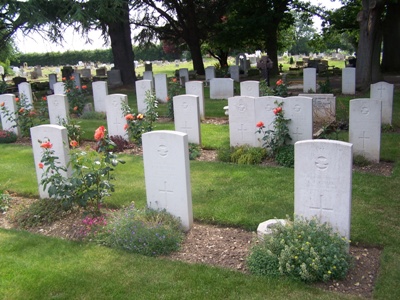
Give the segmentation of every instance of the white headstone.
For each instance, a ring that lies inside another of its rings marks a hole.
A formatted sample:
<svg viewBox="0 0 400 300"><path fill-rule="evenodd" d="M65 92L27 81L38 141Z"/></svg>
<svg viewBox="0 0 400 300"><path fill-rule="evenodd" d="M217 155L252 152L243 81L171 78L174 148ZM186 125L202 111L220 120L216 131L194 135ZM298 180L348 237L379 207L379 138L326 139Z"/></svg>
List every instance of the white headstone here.
<svg viewBox="0 0 400 300"><path fill-rule="evenodd" d="M135 82L138 111L140 113L145 113L147 110L147 106L145 101L147 92L152 92L152 82L149 80L139 80Z"/></svg>
<svg viewBox="0 0 400 300"><path fill-rule="evenodd" d="M379 83L371 84L370 89L370 98L373 99L377 99L382 101L382 124L392 124L393 101L394 85L386 82L377 82Z"/></svg>
<svg viewBox="0 0 400 300"><path fill-rule="evenodd" d="M343 94L354 95L356 90L356 68L348 67L342 69L342 92Z"/></svg>
<svg viewBox="0 0 400 300"><path fill-rule="evenodd" d="M260 95L259 86L260 82L258 81L254 81L248 80L250 81L242 81L240 84L240 95L242 96L259 97Z"/></svg>
<svg viewBox="0 0 400 300"><path fill-rule="evenodd" d="M33 96L32 91L31 84L27 82L23 82L19 84L18 85L19 97L22 102L22 99L24 99L27 107L32 107L33 103Z"/></svg>
<svg viewBox="0 0 400 300"><path fill-rule="evenodd" d="M361 155L373 162L379 162L380 158L381 128L381 117L382 103L380 100L367 98L365 99L358 99L350 100L349 129L349 142L353 144L354 155Z"/></svg>
<svg viewBox="0 0 400 300"><path fill-rule="evenodd" d="M184 83L189 81L189 72L187 68L182 68L180 69L179 70L179 74L180 80L183 76L184 77L183 82L181 79L181 85L185 86L184 85Z"/></svg>
<svg viewBox="0 0 400 300"><path fill-rule="evenodd" d="M229 114L229 123L230 145L233 146L247 145L255 147L258 147L262 145L262 141L258 141L258 137L255 133L257 129L256 125L258 121L255 117L255 98L246 96L236 96L228 98Z"/></svg>
<svg viewBox="0 0 400 300"><path fill-rule="evenodd" d="M227 99L234 96L234 80L230 78L215 78L210 80L210 98L213 99Z"/></svg>
<svg viewBox="0 0 400 300"><path fill-rule="evenodd" d="M325 140L308 140L295 143L295 212L296 217L304 217L308 219L315 217L319 218L321 222L327 222L343 236L349 239L350 235L351 208L352 188L352 145L341 141Z"/></svg>
<svg viewBox="0 0 400 300"><path fill-rule="evenodd" d="M54 94L65 94L65 86L64 82L56 82L58 83L54 83L53 86L54 90Z"/></svg>
<svg viewBox="0 0 400 300"><path fill-rule="evenodd" d="M149 80L151 81L151 85L153 89L154 87L154 81L153 72L151 71L144 71L143 76L143 80Z"/></svg>
<svg viewBox="0 0 400 300"><path fill-rule="evenodd" d="M210 80L215 78L216 76L215 71L215 67L213 66L209 66L205 68L205 76L206 82L209 82Z"/></svg>
<svg viewBox="0 0 400 300"><path fill-rule="evenodd" d="M175 131L179 131L187 134L189 143L201 144L200 120L199 107L199 97L196 95L182 95L173 97L174 119Z"/></svg>
<svg viewBox="0 0 400 300"><path fill-rule="evenodd" d="M69 118L69 104L67 96L62 94L55 94L53 95L49 95L47 98L49 117L50 124L59 125L62 120L66 121L67 122Z"/></svg>
<svg viewBox="0 0 400 300"><path fill-rule="evenodd" d="M106 106L107 124L108 134L111 138L111 136L121 136L128 141L129 139L125 130L124 127L127 122L124 115L122 110L123 104L128 104L128 99L127 95L121 94L111 94L106 96Z"/></svg>
<svg viewBox="0 0 400 300"><path fill-rule="evenodd" d="M233 66L229 66L229 68L230 78L231 78L236 82L240 82L240 71L239 66L235 65L231 65Z"/></svg>
<svg viewBox="0 0 400 300"><path fill-rule="evenodd" d="M121 74L120 70L116 69L111 70L107 71L107 80L109 85L113 87L124 85L123 84L121 77Z"/></svg>
<svg viewBox="0 0 400 300"><path fill-rule="evenodd" d="M159 74L154 75L155 91L156 97L159 102L165 103L167 102L168 94L167 75L168 74L161 73Z"/></svg>
<svg viewBox="0 0 400 300"><path fill-rule="evenodd" d="M313 121L320 123L328 123L334 121L336 118L336 97L332 94L300 94L297 96L306 97L311 97L313 100Z"/></svg>
<svg viewBox="0 0 400 300"><path fill-rule="evenodd" d="M4 75L5 74L4 67L0 65L0 75Z"/></svg>
<svg viewBox="0 0 400 300"><path fill-rule="evenodd" d="M54 84L57 83L57 74L51 73L53 74L49 74L48 76L49 80L49 87L54 93Z"/></svg>
<svg viewBox="0 0 400 300"><path fill-rule="evenodd" d="M289 133L292 139L291 142L293 144L298 141L312 139L313 137L313 123L312 102L312 98L306 97L295 96L291 97L284 98L283 104L284 116L286 119L290 119L290 122L288 123Z"/></svg>
<svg viewBox="0 0 400 300"><path fill-rule="evenodd" d="M303 92L306 93L312 92L316 92L316 69L314 68L304 68L303 71Z"/></svg>
<svg viewBox="0 0 400 300"><path fill-rule="evenodd" d="M143 158L147 200L147 204L149 208L160 210L165 210L181 220L184 229L187 231L192 227L193 221L192 201L188 142L188 138L187 134L180 132L160 130L146 133L142 135L143 145Z"/></svg>
<svg viewBox="0 0 400 300"><path fill-rule="evenodd" d="M186 82L185 87L186 94L188 94L195 95L199 97L199 105L200 115L200 119L205 119L205 110L204 91L204 83L201 81L188 81L190 82Z"/></svg>
<svg viewBox="0 0 400 300"><path fill-rule="evenodd" d="M63 176L67 177L71 176L71 170L68 165L70 159L69 154L69 150L68 135L67 130L65 127L57 125L41 125L30 128L34 160L38 184L39 186L39 194L41 199L49 197L47 190L43 190L43 187L40 183L42 179L43 169L39 167L43 153L44 149L40 147L41 143L38 141L45 142L49 141L52 145L52 150L54 150L54 156L58 157L57 161L58 165L67 168L67 172L60 172Z"/></svg>
<svg viewBox="0 0 400 300"><path fill-rule="evenodd" d="M0 97L0 103L2 106L4 102L4 107L8 112L11 116L15 116L17 112L17 105L15 99L15 95L13 94L1 94ZM17 136L20 136L20 129L17 125L17 124L14 120L15 118L10 119L10 116L7 116L5 112L4 113L0 107L0 114L2 125L2 129L5 130L13 131Z"/></svg>
<svg viewBox="0 0 400 300"><path fill-rule="evenodd" d="M97 81L92 83L94 106L96 112L106 112L106 107L105 100L106 102L106 97L108 94L108 86L106 81Z"/></svg>

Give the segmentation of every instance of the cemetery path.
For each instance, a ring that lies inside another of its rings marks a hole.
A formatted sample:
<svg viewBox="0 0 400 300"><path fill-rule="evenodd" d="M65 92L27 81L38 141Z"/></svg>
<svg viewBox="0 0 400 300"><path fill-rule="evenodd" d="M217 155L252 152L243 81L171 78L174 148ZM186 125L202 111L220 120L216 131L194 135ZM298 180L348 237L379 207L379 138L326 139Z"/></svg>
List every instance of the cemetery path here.
<svg viewBox="0 0 400 300"><path fill-rule="evenodd" d="M232 269L247 274L246 259L252 246L255 242L256 233L237 228L223 227L195 222L192 228L187 234L185 239L179 252L174 253L163 258L197 264L206 264L218 267ZM356 295L363 298L372 298L374 286L378 273L381 250L376 248L369 248L358 245L350 247L350 252L354 261L354 265L344 280L313 284L315 287L339 293ZM55 237L63 239L75 240L79 239L85 226L82 222L83 218L83 211L75 210L54 223L48 224L26 229L27 231L38 234ZM12 201L9 209L7 212L0 214L0 228L10 229L17 228L16 224L12 222L16 212L38 200L11 195Z"/></svg>

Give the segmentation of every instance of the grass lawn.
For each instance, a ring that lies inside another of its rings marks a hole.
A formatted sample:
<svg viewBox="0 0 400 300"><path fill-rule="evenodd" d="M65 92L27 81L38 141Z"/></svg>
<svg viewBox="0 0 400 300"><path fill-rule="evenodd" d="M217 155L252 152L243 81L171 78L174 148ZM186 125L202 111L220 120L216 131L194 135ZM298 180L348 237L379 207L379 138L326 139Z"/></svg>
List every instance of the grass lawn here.
<svg viewBox="0 0 400 300"><path fill-rule="evenodd" d="M203 265L191 265L162 258L150 258L89 244L68 241L36 235L21 231L0 229L0 299L270 299L359 299L354 296L341 295L320 290L304 284L281 278L263 278L234 271ZM294 170L289 168L239 165L216 162L190 161L194 217L197 221L243 228L253 232L260 222L273 218L283 218L294 213ZM394 164L393 174L389 177L353 172L351 240L354 245L377 246L383 249L374 295L375 299L400 299L399 283L400 279L400 198L399 194L400 180L400 92L395 92L393 122L396 131L382 133L381 158ZM14 144L0 144L0 189L31 197L39 197L31 147ZM115 194L105 200L110 206L121 207L134 201L138 207L144 207L146 202L142 156L120 155L127 163L116 168ZM204 149L217 149L229 144L229 126L202 123L201 128ZM226 100L214 101L206 98L206 117L225 117L222 107L226 105ZM93 139L94 128L105 124L105 120L79 120L87 139ZM347 115L349 97L338 96L338 115L345 119ZM173 129L173 122L156 123L156 129ZM130 104L134 105L136 101L132 92L129 97ZM342 140L348 140L348 133L344 132L339 135Z"/></svg>

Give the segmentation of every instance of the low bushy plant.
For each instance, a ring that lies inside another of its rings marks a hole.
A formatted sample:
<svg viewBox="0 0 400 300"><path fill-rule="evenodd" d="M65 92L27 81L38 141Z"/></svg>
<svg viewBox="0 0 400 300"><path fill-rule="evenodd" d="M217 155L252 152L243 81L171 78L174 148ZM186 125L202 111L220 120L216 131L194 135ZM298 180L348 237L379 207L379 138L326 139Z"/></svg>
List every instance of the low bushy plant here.
<svg viewBox="0 0 400 300"><path fill-rule="evenodd" d="M129 142L123 137L120 135L113 135L115 136L110 136L110 140L115 144L115 148L112 150L115 152L122 152L129 146Z"/></svg>
<svg viewBox="0 0 400 300"><path fill-rule="evenodd" d="M278 151L275 157L275 161L281 166L292 168L294 167L294 145L285 145Z"/></svg>
<svg viewBox="0 0 400 300"><path fill-rule="evenodd" d="M68 100L70 109L70 113L73 114L81 115L82 113L87 100L88 93L86 84L81 86L82 87L76 86L75 85L75 80L74 76L70 76L69 78L63 77L62 79L64 83L64 90Z"/></svg>
<svg viewBox="0 0 400 300"><path fill-rule="evenodd" d="M152 256L167 255L179 249L184 236L179 220L168 213L164 211L157 211L149 209L141 210L137 209L133 206L116 212L108 217L107 224L101 228L98 226L94 226L96 233L89 234L88 237L92 240L103 245L113 248L122 249L129 252L136 253L148 256Z"/></svg>
<svg viewBox="0 0 400 300"><path fill-rule="evenodd" d="M219 161L236 163L239 164L244 164L253 165L260 164L266 157L267 153L265 149L260 147L252 147L248 145L242 145L235 147L231 147L227 149L219 149L217 155Z"/></svg>
<svg viewBox="0 0 400 300"><path fill-rule="evenodd" d="M326 223L322 224L316 219L307 220L298 218L291 222L289 219L286 225L278 224L272 228L272 234L268 235L251 249L250 254L247 259L247 264L251 273L259 275L270 276L285 275L302 281L309 282L327 281L334 279L343 279L346 275L351 265L351 257L348 252L348 241L336 232Z"/></svg>
<svg viewBox="0 0 400 300"><path fill-rule="evenodd" d="M361 155L354 155L353 160L353 164L359 167L364 167L370 165L371 163L365 156Z"/></svg>
<svg viewBox="0 0 400 300"><path fill-rule="evenodd" d="M66 128L67 129L68 139L69 144L71 144L71 141L76 141L79 145L81 141L82 140L82 136L84 132L79 124L79 122L74 119L67 118L69 119L67 120L66 120L62 118L58 118L58 124Z"/></svg>
<svg viewBox="0 0 400 300"><path fill-rule="evenodd" d="M194 160L198 157L199 157L201 153L201 149L199 145L194 143L189 143L189 158L190 160Z"/></svg>
<svg viewBox="0 0 400 300"><path fill-rule="evenodd" d="M10 204L11 198L5 191L0 190L0 212L4 212L8 210Z"/></svg>
<svg viewBox="0 0 400 300"><path fill-rule="evenodd" d="M105 120L106 118L106 114L103 112L90 111L86 111L79 117L82 119L88 119L101 120Z"/></svg>
<svg viewBox="0 0 400 300"><path fill-rule="evenodd" d="M11 143L12 143L16 142L17 138L17 136L13 131L7 130L0 130L0 144Z"/></svg>

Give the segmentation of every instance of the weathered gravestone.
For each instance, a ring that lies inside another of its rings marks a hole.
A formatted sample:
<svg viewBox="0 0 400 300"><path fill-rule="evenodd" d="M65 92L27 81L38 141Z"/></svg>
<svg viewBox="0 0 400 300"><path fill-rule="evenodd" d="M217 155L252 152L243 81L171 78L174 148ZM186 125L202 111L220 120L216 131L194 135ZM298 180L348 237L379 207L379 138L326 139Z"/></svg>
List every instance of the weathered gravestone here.
<svg viewBox="0 0 400 300"><path fill-rule="evenodd" d="M57 83L57 74L51 73L53 74L49 74L48 76L49 80L49 85L50 91L51 89L54 93L54 84Z"/></svg>
<svg viewBox="0 0 400 300"><path fill-rule="evenodd" d="M230 78L231 78L236 82L240 82L240 73L239 66L233 65L231 66L229 66L229 68Z"/></svg>
<svg viewBox="0 0 400 300"><path fill-rule="evenodd" d="M41 143L49 141L52 145L51 151L52 149L54 152L54 156L58 157L56 161L58 166L66 168L67 170L66 172L60 171L61 175L67 178L72 174L71 170L68 166L70 158L69 155L69 150L68 135L67 130L65 127L57 125L41 125L30 128L36 174L39 187L39 194L41 199L49 198L48 189L44 190L41 184L42 176L45 168L40 168L39 164L41 161L44 149L40 147Z"/></svg>
<svg viewBox="0 0 400 300"><path fill-rule="evenodd" d="M32 91L31 84L27 82L23 82L18 85L18 88L20 100L24 100L27 107L32 107L33 103L33 96Z"/></svg>
<svg viewBox="0 0 400 300"><path fill-rule="evenodd" d="M175 131L179 131L187 134L189 143L193 143L201 145L200 119L199 106L199 97L196 95L187 95L182 95L173 97L174 121Z"/></svg>
<svg viewBox="0 0 400 300"><path fill-rule="evenodd" d="M379 162L380 158L381 128L381 116L382 104L381 100L365 98L366 99L358 99L350 100L349 129L349 142L353 144L354 155L360 155L373 162Z"/></svg>
<svg viewBox="0 0 400 300"><path fill-rule="evenodd" d="M228 98L229 114L229 126L230 146L250 145L248 146L258 147L262 145L262 143L258 138L260 137L255 134L256 130L256 125L258 121L255 117L255 98L246 96L237 96Z"/></svg>
<svg viewBox="0 0 400 300"><path fill-rule="evenodd" d="M38 77L42 77L43 76L42 73L42 69L40 65L38 65L34 67L34 73L35 71Z"/></svg>
<svg viewBox="0 0 400 300"><path fill-rule="evenodd" d="M122 109L123 105L128 105L128 99L127 95L121 94L111 94L106 96L106 104L107 126L109 136L120 136L128 141L129 139L127 133L124 128L124 127L127 122L123 114Z"/></svg>
<svg viewBox="0 0 400 300"><path fill-rule="evenodd" d="M56 94L52 95L47 96L47 103L48 107L49 117L50 124L59 124L61 123L63 119L66 123L67 122L69 118L69 104L67 96L62 94Z"/></svg>
<svg viewBox="0 0 400 300"><path fill-rule="evenodd" d="M157 100L163 103L167 103L168 93L167 74L161 73L159 74L154 75L154 78L155 92Z"/></svg>
<svg viewBox="0 0 400 300"><path fill-rule="evenodd" d="M145 71L143 74L143 80L150 80L151 82L152 90L154 87L154 81L153 72L151 71Z"/></svg>
<svg viewBox="0 0 400 300"><path fill-rule="evenodd" d="M312 92L316 92L316 68L304 68L303 71L303 92L306 93Z"/></svg>
<svg viewBox="0 0 400 300"><path fill-rule="evenodd" d="M107 69L106 67L103 67L96 69L96 76L106 76Z"/></svg>
<svg viewBox="0 0 400 300"><path fill-rule="evenodd" d="M96 112L106 112L106 107L105 100L106 102L106 97L108 94L108 86L106 81L97 81L92 83L94 106Z"/></svg>
<svg viewBox="0 0 400 300"><path fill-rule="evenodd" d="M135 82L136 92L137 102L138 112L141 113L145 113L147 110L146 98L147 94L152 92L152 82L149 80L139 80Z"/></svg>
<svg viewBox="0 0 400 300"><path fill-rule="evenodd" d="M148 207L152 209L160 210L164 209L171 214L179 218L183 227L187 232L192 227L193 221L192 201L188 142L188 135L181 132L168 131L160 130L146 133L142 135L143 145L143 157L147 202Z"/></svg>
<svg viewBox="0 0 400 300"><path fill-rule="evenodd" d="M84 78L90 79L92 78L91 69L87 68L83 68L85 69L81 69L80 72L80 73L83 79Z"/></svg>
<svg viewBox="0 0 400 300"><path fill-rule="evenodd" d="M58 83L54 83L53 86L54 90L54 94L65 94L65 86L64 82L56 82Z"/></svg>
<svg viewBox="0 0 400 300"><path fill-rule="evenodd" d="M354 95L356 90L356 68L348 67L342 69L342 92L343 94Z"/></svg>
<svg viewBox="0 0 400 300"><path fill-rule="evenodd" d="M205 68L205 78L206 82L209 82L210 80L215 78L216 76L215 67L213 66L209 66Z"/></svg>
<svg viewBox="0 0 400 300"><path fill-rule="evenodd" d="M250 81L244 81L240 83L240 95L242 96L259 97L260 95L259 86L260 82L258 81L254 81L248 80Z"/></svg>
<svg viewBox="0 0 400 300"><path fill-rule="evenodd" d="M14 119L9 116L8 117L4 111L0 108L0 117L2 124L2 129L5 130L13 131L17 136L20 136L20 129L18 125ZM8 112L10 114L14 117L17 112L17 105L15 99L15 95L13 94L1 94L0 97L0 103Z"/></svg>
<svg viewBox="0 0 400 300"><path fill-rule="evenodd" d="M265 127L264 131L269 130L274 130L273 122L276 116L273 111L277 106L275 102L283 102L284 98L275 96L264 96L255 98L255 124L253 124L254 132L256 132L259 128L256 128L256 124L261 121ZM261 146L265 143L262 141L263 135L264 137L263 133L255 133L255 134L257 139L260 141L259 146Z"/></svg>
<svg viewBox="0 0 400 300"><path fill-rule="evenodd" d="M291 142L293 144L298 141L312 139L313 137L313 123L312 102L312 98L308 97L302 97L296 96L284 98L283 105L284 117L291 120L288 124L289 132L292 139Z"/></svg>
<svg viewBox="0 0 400 300"><path fill-rule="evenodd" d="M179 69L179 74L180 82L181 86L185 86L185 83L189 81L189 72L187 68L183 68Z"/></svg>
<svg viewBox="0 0 400 300"><path fill-rule="evenodd" d="M370 85L370 98L373 99L377 99L382 101L382 124L392 124L393 101L393 99L394 85L386 82L378 82Z"/></svg>
<svg viewBox="0 0 400 300"><path fill-rule="evenodd" d="M116 69L112 69L114 70L107 71L107 79L108 83L111 87L115 87L123 85L123 82L122 82L120 70Z"/></svg>
<svg viewBox="0 0 400 300"><path fill-rule="evenodd" d="M74 82L74 86L75 84L74 88L81 90L82 86L81 81L81 74L77 72L74 72L73 74Z"/></svg>
<svg viewBox="0 0 400 300"><path fill-rule="evenodd" d="M186 82L185 87L186 94L188 94L195 95L199 97L199 105L200 115L200 119L205 119L205 111L204 92L204 83L201 81L188 81L190 82Z"/></svg>
<svg viewBox="0 0 400 300"><path fill-rule="evenodd" d="M62 77L63 78L64 78L68 80L72 75L74 71L72 66L65 66L61 69Z"/></svg>
<svg viewBox="0 0 400 300"><path fill-rule="evenodd" d="M210 98L213 99L228 99L229 97L233 97L234 93L234 81L230 78L215 78L210 80Z"/></svg>
<svg viewBox="0 0 400 300"><path fill-rule="evenodd" d="M257 61L257 68L260 69L262 76L266 81L266 82L269 87L269 73L270 71L273 67L273 61L268 57L270 56L261 56Z"/></svg>
<svg viewBox="0 0 400 300"><path fill-rule="evenodd" d="M145 72L148 71L152 72L152 63L150 62L146 62L144 66L145 66Z"/></svg>
<svg viewBox="0 0 400 300"><path fill-rule="evenodd" d="M295 216L310 219L314 217L318 218L322 222L327 222L345 238L350 239L351 204L352 192L352 144L340 141L326 140L308 140L295 143Z"/></svg>
<svg viewBox="0 0 400 300"><path fill-rule="evenodd" d="M336 118L336 97L332 94L300 94L297 96L304 97L311 97L313 100L313 121L320 123L328 123L333 122Z"/></svg>

